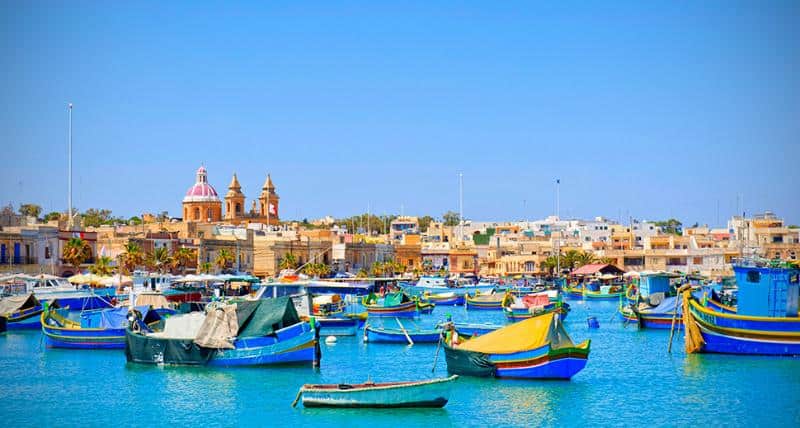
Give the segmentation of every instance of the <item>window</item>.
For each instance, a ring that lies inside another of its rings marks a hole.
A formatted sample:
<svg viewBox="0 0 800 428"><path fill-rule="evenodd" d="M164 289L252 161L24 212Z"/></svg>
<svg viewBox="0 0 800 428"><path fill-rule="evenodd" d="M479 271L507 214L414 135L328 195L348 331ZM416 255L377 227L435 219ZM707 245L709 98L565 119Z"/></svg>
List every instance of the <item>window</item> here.
<svg viewBox="0 0 800 428"><path fill-rule="evenodd" d="M194 210L194 220L200 220L200 209L196 207Z"/></svg>
<svg viewBox="0 0 800 428"><path fill-rule="evenodd" d="M209 220L213 218L212 215L212 210L213 209L209 208L207 210L207 219L209 219Z"/></svg>
<svg viewBox="0 0 800 428"><path fill-rule="evenodd" d="M760 272L759 272L755 270L752 270L747 273L747 281L753 283L759 283L760 281Z"/></svg>
<svg viewBox="0 0 800 428"><path fill-rule="evenodd" d="M693 260L693 264L698 265L702 264L703 262L703 258L701 257L694 257Z"/></svg>
<svg viewBox="0 0 800 428"><path fill-rule="evenodd" d="M236 214L240 214L241 212L241 205L240 203L236 203L235 206L235 212Z"/></svg>

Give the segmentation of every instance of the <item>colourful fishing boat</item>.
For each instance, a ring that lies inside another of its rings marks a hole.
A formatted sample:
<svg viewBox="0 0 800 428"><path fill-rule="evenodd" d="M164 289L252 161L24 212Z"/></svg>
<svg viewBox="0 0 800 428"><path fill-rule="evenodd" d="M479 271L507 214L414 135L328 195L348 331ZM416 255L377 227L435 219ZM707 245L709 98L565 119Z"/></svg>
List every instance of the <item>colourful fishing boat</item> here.
<svg viewBox="0 0 800 428"><path fill-rule="evenodd" d="M41 315L41 325L47 347L52 348L87 349L123 349L125 345L125 330L128 324L129 307L124 307L87 311L80 313L80 320L76 321L68 318L68 310L49 307ZM159 313L147 306L141 306L136 308L146 325L153 325L162 319Z"/></svg>
<svg viewBox="0 0 800 428"><path fill-rule="evenodd" d="M316 323L322 335L343 336L352 336L356 335L362 322L366 316L362 316L362 314L344 314L346 315L335 317L327 317L321 318L315 317Z"/></svg>
<svg viewBox="0 0 800 428"><path fill-rule="evenodd" d="M683 329L681 301L679 297L670 296L665 298L656 306L650 306L643 302L637 306L629 305L621 305L618 311L619 317L626 323L630 323L636 325L640 328L651 329L670 329L675 319L675 327Z"/></svg>
<svg viewBox="0 0 800 428"><path fill-rule="evenodd" d="M427 292L422 295L422 300L433 303L437 305L442 306L464 305L465 301L465 296L454 292L434 293Z"/></svg>
<svg viewBox="0 0 800 428"><path fill-rule="evenodd" d="M319 361L318 331L313 325L300 320L290 297L284 297L210 305L205 311L173 316L166 319L162 330L151 328L138 317L126 331L125 351L128 362L151 364L222 366L226 367L280 364L307 364Z"/></svg>
<svg viewBox="0 0 800 428"><path fill-rule="evenodd" d="M368 382L360 384L306 384L302 386L295 401L292 405L294 407L298 401L302 397L303 406L308 407L376 408L401 408L424 407L440 408L446 405L449 399L451 383L459 377L455 375L448 378L421 381L378 383Z"/></svg>
<svg viewBox="0 0 800 428"><path fill-rule="evenodd" d="M6 319L6 327L8 330L17 329L37 329L41 327L41 322L40 318L44 308L41 302L35 297L33 293L26 295L20 295L7 297L0 299L0 316Z"/></svg>
<svg viewBox="0 0 800 428"><path fill-rule="evenodd" d="M590 340L575 346L555 313L551 313L518 322L476 338L466 339L455 331L445 332L444 346L448 371L454 374L474 376L493 376L503 378L545 379L570 379L585 367L590 350Z"/></svg>
<svg viewBox="0 0 800 428"><path fill-rule="evenodd" d="M737 314L725 313L703 306L702 302L687 291L683 293L683 311L686 328L686 351L691 352L792 356L800 355L800 317L798 317L798 296L800 292L800 269L795 265L763 261L749 260L733 265L738 287L738 299Z"/></svg>
<svg viewBox="0 0 800 428"><path fill-rule="evenodd" d="M365 328L365 335L368 343L400 343L404 344L415 343L436 343L439 341L441 330L435 329L429 330L411 329L405 330L402 328L390 328L367 325Z"/></svg>
<svg viewBox="0 0 800 428"><path fill-rule="evenodd" d="M597 285L595 290L595 284L591 283L589 285L585 284L576 284L569 286L565 289L566 296L575 299L600 300L618 300L620 297L625 295L625 291L621 285Z"/></svg>
<svg viewBox="0 0 800 428"><path fill-rule="evenodd" d="M413 300L406 294L402 292L388 293L382 298L378 298L378 296L372 293L362 299L362 305L366 308L367 312L370 317L414 317L418 315L418 302Z"/></svg>
<svg viewBox="0 0 800 428"><path fill-rule="evenodd" d="M505 301L511 297L509 293L498 294L498 293L481 294L477 291L474 295L466 294L466 308L469 310L502 310Z"/></svg>
<svg viewBox="0 0 800 428"><path fill-rule="evenodd" d="M548 295L543 293L516 297L507 298L503 311L507 319L513 322L553 312L558 313L562 321L565 320L570 310L569 304L558 301L553 302Z"/></svg>

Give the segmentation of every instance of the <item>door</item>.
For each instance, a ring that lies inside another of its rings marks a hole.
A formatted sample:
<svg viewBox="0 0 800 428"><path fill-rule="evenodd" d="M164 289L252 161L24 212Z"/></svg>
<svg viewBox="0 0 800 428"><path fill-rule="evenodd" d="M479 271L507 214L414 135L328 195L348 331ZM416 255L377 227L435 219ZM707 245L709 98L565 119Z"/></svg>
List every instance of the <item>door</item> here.
<svg viewBox="0 0 800 428"><path fill-rule="evenodd" d="M19 264L20 262L20 250L21 248L20 243L14 243L14 259L13 263L15 264Z"/></svg>

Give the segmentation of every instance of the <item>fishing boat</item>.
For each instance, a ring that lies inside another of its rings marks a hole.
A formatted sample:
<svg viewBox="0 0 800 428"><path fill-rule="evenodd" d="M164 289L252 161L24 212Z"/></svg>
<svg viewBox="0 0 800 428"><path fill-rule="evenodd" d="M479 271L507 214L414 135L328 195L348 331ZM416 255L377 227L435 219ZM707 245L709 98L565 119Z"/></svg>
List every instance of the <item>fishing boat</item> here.
<svg viewBox="0 0 800 428"><path fill-rule="evenodd" d="M316 324L320 330L321 334L333 336L354 336L367 317L367 313L363 312L361 313L350 313L335 317L315 317Z"/></svg>
<svg viewBox="0 0 800 428"><path fill-rule="evenodd" d="M428 301L421 300L417 298L413 298L417 303L417 308L420 314L427 314L432 313L436 305L435 303Z"/></svg>
<svg viewBox="0 0 800 428"><path fill-rule="evenodd" d="M390 328L367 325L365 328L365 335L369 343L400 343L405 344L428 343L438 343L441 331L437 329L425 330L418 329Z"/></svg>
<svg viewBox="0 0 800 428"><path fill-rule="evenodd" d="M5 297L0 300L0 316L6 319L6 329L38 329L41 325L40 317L44 309L42 303L37 299L33 293L30 294Z"/></svg>
<svg viewBox="0 0 800 428"><path fill-rule="evenodd" d="M372 293L362 299L362 303L370 317L414 317L418 315L418 302L412 299L406 294L402 292L388 293L382 298L378 298L378 296Z"/></svg>
<svg viewBox="0 0 800 428"><path fill-rule="evenodd" d="M618 311L619 317L626 323L637 324L639 328L650 329L671 329L674 321L675 328L683 329L681 299L675 296L664 297L655 307L644 302L639 303L639 305L621 305Z"/></svg>
<svg viewBox="0 0 800 428"><path fill-rule="evenodd" d="M306 384L302 386L292 407L302 398L303 406L308 407L378 408L402 408L425 407L440 408L446 405L449 399L451 383L459 377L454 375L447 378L420 381L380 383L368 382L360 384Z"/></svg>
<svg viewBox="0 0 800 428"><path fill-rule="evenodd" d="M461 335L470 337L475 336L483 335L496 330L504 326L494 324L476 323L462 323L456 322L452 324L454 327Z"/></svg>
<svg viewBox="0 0 800 428"><path fill-rule="evenodd" d="M687 352L793 356L800 355L800 318L798 314L798 296L800 292L800 268L796 264L750 259L734 263L734 270L738 287L737 313L724 313L705 306L687 290L683 292L683 314L686 327L685 343Z"/></svg>
<svg viewBox="0 0 800 428"><path fill-rule="evenodd" d="M164 324L163 329L153 329L139 318L135 319L126 331L125 351L128 362L151 364L221 366L225 367L282 364L304 364L319 362L318 330L300 320L290 297L286 296L272 299L242 300L227 304L223 303L208 306L206 312L197 312L169 317Z"/></svg>
<svg viewBox="0 0 800 428"><path fill-rule="evenodd" d="M476 284L458 280L450 282L444 277L423 276L413 285L404 288L412 295L420 295L426 293L436 294L452 292L462 296L466 294L479 292L484 293L488 293L494 290L497 285L493 283L483 282Z"/></svg>
<svg viewBox="0 0 800 428"><path fill-rule="evenodd" d="M626 293L623 286L619 284L609 285L599 285L599 283L593 282L581 284L575 284L568 286L565 290L566 296L573 299L602 300L617 300Z"/></svg>
<svg viewBox="0 0 800 428"><path fill-rule="evenodd" d="M569 304L558 301L552 301L547 293L539 293L516 297L512 296L506 300L502 310L509 321L518 321L553 312L558 313L562 321L565 320L570 310Z"/></svg>
<svg viewBox="0 0 800 428"><path fill-rule="evenodd" d="M50 306L41 315L41 325L47 347L52 348L85 349L123 349L125 345L125 330L128 324L129 307L123 307L80 312L80 321L69 319L69 312L65 309L58 309ZM148 306L140 306L135 308L144 321L149 327L162 320L161 314Z"/></svg>
<svg viewBox="0 0 800 428"><path fill-rule="evenodd" d="M435 293L425 292L422 296L422 300L433 303L437 305L442 306L464 305L465 301L465 295L452 292Z"/></svg>
<svg viewBox="0 0 800 428"><path fill-rule="evenodd" d="M454 330L446 331L443 343L448 371L454 374L474 376L493 376L501 378L546 379L570 379L585 367L590 350L590 340L574 345L555 313L551 313L518 322L476 338L466 338Z"/></svg>
<svg viewBox="0 0 800 428"><path fill-rule="evenodd" d="M465 300L467 310L502 310L504 303L511 296L507 293L500 294L496 293L482 294L478 292L472 295L467 294Z"/></svg>

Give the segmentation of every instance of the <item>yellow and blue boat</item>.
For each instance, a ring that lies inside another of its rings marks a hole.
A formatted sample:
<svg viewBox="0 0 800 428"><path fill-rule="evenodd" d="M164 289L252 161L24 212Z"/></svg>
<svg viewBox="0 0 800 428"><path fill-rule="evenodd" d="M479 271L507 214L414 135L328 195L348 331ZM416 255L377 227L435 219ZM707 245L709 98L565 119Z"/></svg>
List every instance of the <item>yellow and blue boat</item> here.
<svg viewBox="0 0 800 428"><path fill-rule="evenodd" d="M467 339L452 330L445 332L444 348L448 371L454 374L473 376L493 376L501 378L543 379L570 379L584 368L587 362L590 350L590 341L585 341L577 345L572 342L555 313L551 313L518 322L476 338Z"/></svg>
<svg viewBox="0 0 800 428"><path fill-rule="evenodd" d="M6 297L0 300L0 317L4 318L6 322L6 329L10 330L17 329L39 329L41 325L40 317L44 309L43 304L35 297L33 293L26 295L21 295Z"/></svg>
<svg viewBox="0 0 800 428"><path fill-rule="evenodd" d="M706 306L688 291L683 292L683 312L686 329L686 351L691 352L793 356L800 355L800 317L798 317L798 303L800 292L800 268L793 264L748 260L734 265L734 270L738 287L738 304L736 313L725 313Z"/></svg>
<svg viewBox="0 0 800 428"><path fill-rule="evenodd" d="M125 333L128 323L129 307L123 307L80 312L80 321L69 319L68 310L49 307L41 315L41 324L46 346L50 348L89 349L123 349L125 345ZM146 306L136 307L145 324L152 325L162 320L161 313Z"/></svg>
<svg viewBox="0 0 800 428"><path fill-rule="evenodd" d="M384 297L380 299L376 294L372 293L362 299L362 303L370 317L414 317L418 315L418 301L411 299L408 295L403 292L396 292L394 293L386 293Z"/></svg>
<svg viewBox="0 0 800 428"><path fill-rule="evenodd" d="M512 297L508 292L501 294L492 292L487 294L481 294L479 291L474 294L467 294L465 298L466 308L469 310L502 310L505 305L505 302Z"/></svg>

